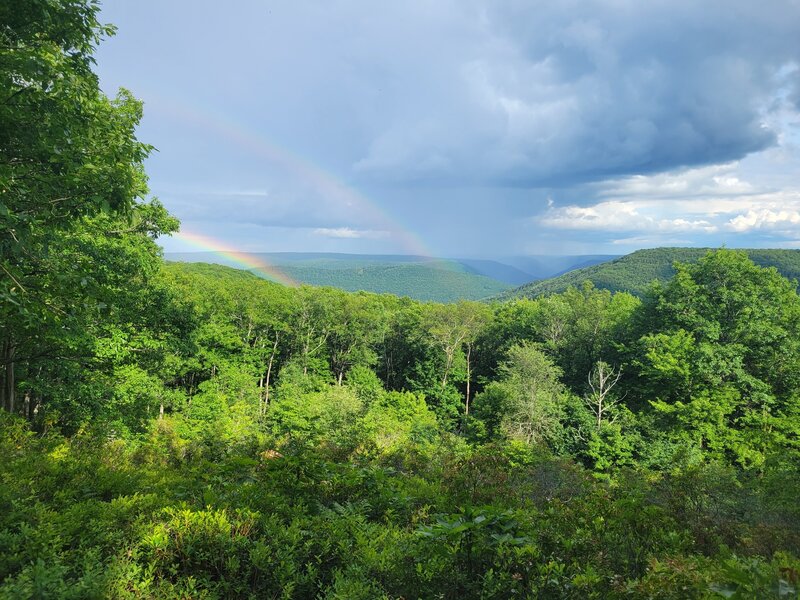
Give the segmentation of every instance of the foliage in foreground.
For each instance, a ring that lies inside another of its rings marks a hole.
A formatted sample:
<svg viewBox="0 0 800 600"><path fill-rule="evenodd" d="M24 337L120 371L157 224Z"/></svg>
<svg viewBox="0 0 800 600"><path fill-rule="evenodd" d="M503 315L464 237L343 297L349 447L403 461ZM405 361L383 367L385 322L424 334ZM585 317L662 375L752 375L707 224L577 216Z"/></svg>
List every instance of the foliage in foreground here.
<svg viewBox="0 0 800 600"><path fill-rule="evenodd" d="M393 448L377 449L375 433L344 441L336 429L319 430L317 444L247 433L214 442L182 437L178 432L196 426L183 416L155 421L147 434L135 440L110 440L87 432L68 438L52 432L44 436L33 435L19 418L3 417L0 513L0 597L11 598L314 598L461 598L465 597L634 598L795 597L800 562L775 547L797 548L797 522L780 522L782 508L768 492L770 486L800 486L795 471L766 471L760 490L732 470L712 463L669 474L623 472L613 483L601 482L576 465L521 445L468 446L449 435L440 434ZM367 430L396 413L373 407L361 423Z"/></svg>

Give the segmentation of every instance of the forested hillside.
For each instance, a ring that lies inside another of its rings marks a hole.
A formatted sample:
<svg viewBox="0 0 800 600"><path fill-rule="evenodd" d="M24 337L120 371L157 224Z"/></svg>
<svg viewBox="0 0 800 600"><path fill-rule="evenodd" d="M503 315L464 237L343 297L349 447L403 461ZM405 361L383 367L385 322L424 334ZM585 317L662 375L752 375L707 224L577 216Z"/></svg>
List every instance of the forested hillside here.
<svg viewBox="0 0 800 600"><path fill-rule="evenodd" d="M300 283L335 287L351 291L370 291L378 293L391 293L425 301L451 302L458 300L478 300L510 291L511 287L545 278L557 276L564 272L609 260L616 257L599 255L506 257L499 260L465 259L446 259L409 255L368 255L324 253L275 252L267 253L238 253L238 261L222 253L208 252L171 252L164 255L168 261L193 263L204 262L242 268L242 260L266 264Z"/></svg>
<svg viewBox="0 0 800 600"><path fill-rule="evenodd" d="M800 302L795 283L753 263L744 251L718 250L676 266L675 274L644 298L583 285L544 297L491 304L466 301L446 304L322 287L285 287L221 265L164 264L156 239L179 225L148 193L142 163L151 149L134 137L142 106L127 92L112 100L102 94L91 68L93 47L108 30L99 25L94 3L25 0L1 6L0 84L1 180L0 297L0 598L386 598L797 598L800 563Z"/></svg>
<svg viewBox="0 0 800 600"><path fill-rule="evenodd" d="M390 293L425 301L452 302L462 299L477 300L488 298L512 287L503 281L509 279L517 283L530 281L533 277L509 266L491 261L464 261L437 259L415 256L387 256L308 253L250 253L244 256L263 261L298 283L320 286L330 286L349 291L369 291L379 293ZM191 263L206 262L239 266L235 262L211 253L172 253L166 256L168 260Z"/></svg>
<svg viewBox="0 0 800 600"><path fill-rule="evenodd" d="M411 255L381 255L308 252L264 252L262 253L240 253L243 257L261 260L279 269L289 266L311 266L335 270L353 270L371 266L392 266L418 264L441 268L449 268L484 276L509 285L519 285L540 277L535 274L496 260L480 259L453 259ZM205 262L234 266L238 264L225 256L214 252L170 252L165 254L165 260L179 262ZM538 270L550 275L559 273L565 261L569 264L582 262L585 257L554 257L549 264L540 264L543 260L537 261ZM515 260L509 257L508 261Z"/></svg>
<svg viewBox="0 0 800 600"><path fill-rule="evenodd" d="M637 251L625 256L609 261L583 268L575 269L560 276L527 284L499 295L500 299L527 297L531 298L547 294L564 292L569 286L579 286L589 280L596 287L613 291L625 291L641 296L653 281L658 280L663 282L671 278L676 271L673 265L676 261L685 262L695 262L708 252L709 248L657 248ZM744 251L753 262L764 267L774 267L785 277L795 280L800 280L800 250L762 249L748 249Z"/></svg>
<svg viewBox="0 0 800 600"><path fill-rule="evenodd" d="M368 291L395 294L425 301L452 302L462 299L473 300L485 299L510 288L509 285L479 274L471 272L461 265L447 262L429 262L425 263L395 264L376 263L350 268L331 268L327 265L301 264L289 264L282 266L281 270L295 280L312 285L321 286L330 286L350 291Z"/></svg>

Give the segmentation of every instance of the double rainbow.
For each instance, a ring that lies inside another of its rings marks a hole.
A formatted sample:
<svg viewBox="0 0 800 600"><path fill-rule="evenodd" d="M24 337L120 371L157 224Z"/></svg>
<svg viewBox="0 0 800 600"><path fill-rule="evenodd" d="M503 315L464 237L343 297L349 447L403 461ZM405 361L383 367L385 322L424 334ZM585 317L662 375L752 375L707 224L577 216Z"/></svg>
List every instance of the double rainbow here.
<svg viewBox="0 0 800 600"><path fill-rule="evenodd" d="M399 243L407 254L428 257L436 256L418 236L403 226L382 207L344 182L339 180L316 165L264 138L253 134L249 130L226 117L179 102L154 95L157 102L153 108L157 112L164 113L172 119L189 123L219 136L246 150L251 155L258 156L290 173L311 186L320 196L334 199L342 205L354 208L361 216L365 217L379 229L388 232L392 239ZM275 266L250 254L241 252L223 241L201 233L182 229L179 238L273 280L288 285L298 284Z"/></svg>

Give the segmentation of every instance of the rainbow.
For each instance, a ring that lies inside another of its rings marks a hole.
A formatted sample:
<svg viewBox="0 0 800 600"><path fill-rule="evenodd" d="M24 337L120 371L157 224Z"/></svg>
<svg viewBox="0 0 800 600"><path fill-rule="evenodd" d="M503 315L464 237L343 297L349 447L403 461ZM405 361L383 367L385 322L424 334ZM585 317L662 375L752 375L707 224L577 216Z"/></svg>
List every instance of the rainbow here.
<svg viewBox="0 0 800 600"><path fill-rule="evenodd" d="M426 257L436 256L417 235L410 231L384 209L345 183L338 180L317 166L270 141L255 135L242 126L223 116L205 111L155 95L150 95L158 102L152 109L177 120L188 122L207 131L211 131L251 153L279 166L313 188L321 197L333 199L341 204L352 208L375 224L375 228L387 232L408 254ZM205 243L225 244L204 236Z"/></svg>
<svg viewBox="0 0 800 600"><path fill-rule="evenodd" d="M174 236L204 250L212 252L217 255L224 258L245 269L252 271L261 276L277 283L292 287L299 287L297 282L274 266L261 259L256 255L239 251L221 241L183 229Z"/></svg>

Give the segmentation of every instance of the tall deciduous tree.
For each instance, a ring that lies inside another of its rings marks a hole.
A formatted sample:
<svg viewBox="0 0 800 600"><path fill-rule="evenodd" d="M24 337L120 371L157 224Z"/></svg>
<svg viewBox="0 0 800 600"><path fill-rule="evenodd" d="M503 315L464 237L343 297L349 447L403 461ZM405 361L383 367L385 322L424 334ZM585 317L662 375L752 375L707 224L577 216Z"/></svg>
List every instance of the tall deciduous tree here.
<svg viewBox="0 0 800 600"><path fill-rule="evenodd" d="M43 364L42 360L80 362L87 356L88 334L103 311L112 313L125 304L125 290L136 288L136 282L157 269L159 253L151 239L178 226L158 203L142 203L147 191L143 162L151 148L136 139L134 131L141 117L141 104L124 90L112 101L101 92L92 68L95 44L114 30L99 23L97 2L21 0L0 4L0 342L1 402L8 411L18 410L17 395L19 378L43 380L43 372L69 365ZM102 269L92 258L104 253Z"/></svg>
<svg viewBox="0 0 800 600"><path fill-rule="evenodd" d="M552 440L557 432L563 412L564 399L566 390L559 380L562 371L534 344L524 343L513 346L509 351L507 359L500 367L500 381L489 385L483 394L488 398L499 397L494 401L501 414L500 423L502 428L508 436L530 443L542 443Z"/></svg>
<svg viewBox="0 0 800 600"><path fill-rule="evenodd" d="M682 432L697 431L696 441L703 447L731 453L742 464L759 465L770 448L775 431L784 430L783 421L792 412L800 378L800 300L794 283L785 279L773 268L762 268L754 264L742 251L720 250L709 253L695 264L676 264L676 276L663 287L656 287L644 308L642 320L648 332L639 341L637 355L632 362L639 370L641 385L661 414L670 416Z"/></svg>
<svg viewBox="0 0 800 600"><path fill-rule="evenodd" d="M444 355L443 365L441 371L441 384L442 392L446 388L448 381L452 374L456 359L461 353L464 357L466 389L465 402L465 414L469 409L471 370L471 363L473 346L482 328L489 322L490 312L486 306L475 302L462 301L454 305L431 305L427 312L427 329L431 337Z"/></svg>
<svg viewBox="0 0 800 600"><path fill-rule="evenodd" d="M355 365L371 367L375 364L378 358L373 348L384 336L387 325L379 304L373 297L363 293L352 294L340 293L332 299L331 331L328 340L328 349L332 370L338 384L341 385L348 370Z"/></svg>

